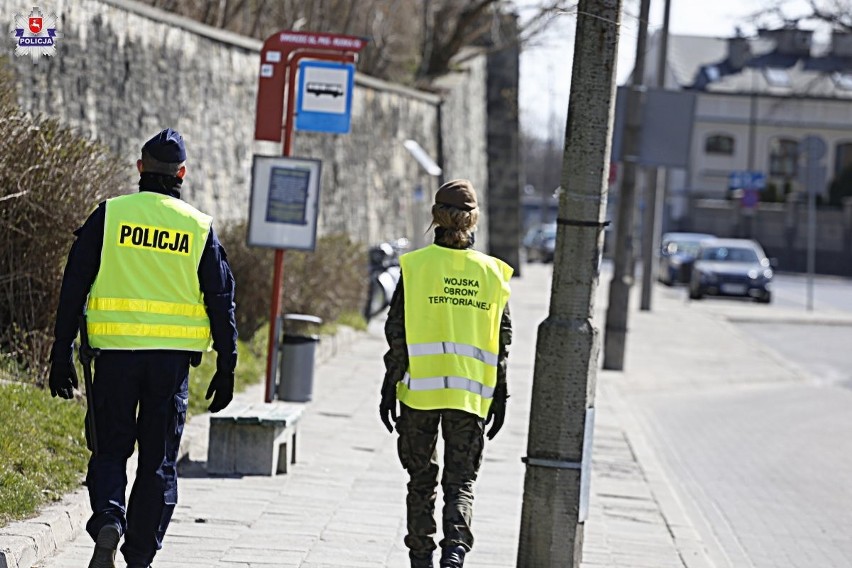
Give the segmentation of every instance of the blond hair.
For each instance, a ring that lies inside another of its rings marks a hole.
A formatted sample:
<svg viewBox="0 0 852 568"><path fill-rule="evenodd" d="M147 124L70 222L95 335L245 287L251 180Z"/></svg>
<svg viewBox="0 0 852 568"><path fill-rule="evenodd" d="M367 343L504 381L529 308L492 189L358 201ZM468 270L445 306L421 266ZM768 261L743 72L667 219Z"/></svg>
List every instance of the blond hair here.
<svg viewBox="0 0 852 568"><path fill-rule="evenodd" d="M436 202L432 207L432 213L433 219L429 229L437 225L445 230L439 238L440 243L453 248L462 248L470 244L471 236L479 218L479 208L468 211Z"/></svg>

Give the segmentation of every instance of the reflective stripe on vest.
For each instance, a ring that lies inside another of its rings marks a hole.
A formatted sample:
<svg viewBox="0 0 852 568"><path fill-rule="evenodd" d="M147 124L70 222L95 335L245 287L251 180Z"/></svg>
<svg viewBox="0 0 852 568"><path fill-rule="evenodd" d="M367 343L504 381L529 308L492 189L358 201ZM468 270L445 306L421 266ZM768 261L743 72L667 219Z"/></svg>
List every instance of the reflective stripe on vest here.
<svg viewBox="0 0 852 568"><path fill-rule="evenodd" d="M434 342L408 345L408 351L409 357L444 354L454 354L472 358L483 362L490 366L496 367L498 362L498 355L484 350L472 345L453 342Z"/></svg>
<svg viewBox="0 0 852 568"><path fill-rule="evenodd" d="M179 199L151 191L107 199L100 267L90 292L87 307L87 326L91 345L97 348L123 350L165 349L195 351L210 350L212 342L209 322L198 279L198 268L209 233L212 219Z"/></svg>
<svg viewBox="0 0 852 568"><path fill-rule="evenodd" d="M151 338L169 338L202 339L210 338L211 334L209 327L195 326L165 325L139 324L105 323L94 323L87 325L88 332L93 335L104 336L127 336Z"/></svg>
<svg viewBox="0 0 852 568"><path fill-rule="evenodd" d="M143 312L161 314L177 315L193 317L206 317L206 312L204 306L189 304L149 300L134 300L122 298L92 298L88 304L88 309L110 311Z"/></svg>
<svg viewBox="0 0 852 568"><path fill-rule="evenodd" d="M406 339L409 362L406 379L397 386L397 396L402 403L412 408L423 410L440 409L456 409L487 417L497 379L500 322L510 292L508 283L512 273L511 267L497 259L471 249L460 250L431 245L401 257L404 290Z"/></svg>
<svg viewBox="0 0 852 568"><path fill-rule="evenodd" d="M403 379L403 383L410 391L435 391L443 389L455 389L468 391L487 399L492 399L495 389L482 384L467 378L454 376L432 377L421 378L412 380L410 374L406 373Z"/></svg>

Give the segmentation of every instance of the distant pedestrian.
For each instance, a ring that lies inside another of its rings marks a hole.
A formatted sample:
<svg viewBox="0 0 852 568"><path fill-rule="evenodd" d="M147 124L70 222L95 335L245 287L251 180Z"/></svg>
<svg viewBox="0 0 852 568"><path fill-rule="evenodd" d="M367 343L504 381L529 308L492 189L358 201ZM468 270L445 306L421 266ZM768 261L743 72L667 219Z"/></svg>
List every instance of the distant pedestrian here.
<svg viewBox="0 0 852 568"><path fill-rule="evenodd" d="M482 461L485 427L491 423L487 438L492 439L503 426L507 398L506 365L512 329L508 306L512 268L500 260L474 250L474 229L480 215L475 190L469 180L453 180L439 187L432 210L435 244L401 256L402 276L391 303L385 328L389 349L385 356L386 373L381 394L380 417L390 432L394 431L390 420L396 421L399 459L410 476L407 499L407 534L405 538L412 568L431 568L437 528L434 513L439 470L436 445L440 426L445 446L442 485L444 500L440 568L460 568L474 541L471 529L474 484ZM397 399L401 404L397 419Z"/></svg>
<svg viewBox="0 0 852 568"><path fill-rule="evenodd" d="M57 315L49 381L52 395L72 399L77 379L72 360L73 342L79 330L78 318L85 312L91 348L101 351L95 359L94 391L87 393L90 413L95 413L95 440L87 427L87 440L92 453L86 479L93 513L85 527L96 543L88 568L113 568L119 540L124 535L122 551L129 568L147 568L160 548L177 501L177 454L187 412L189 367L199 365L202 353L213 347L217 353L217 369L207 391L211 413L225 408L232 399L237 358L233 278L225 253L212 227L212 219L180 199L180 189L186 170L185 144L179 132L166 128L143 145L137 168L140 174L139 192L113 198L101 203L78 230L65 269ZM138 465L128 507L125 503L126 464L138 442Z"/></svg>

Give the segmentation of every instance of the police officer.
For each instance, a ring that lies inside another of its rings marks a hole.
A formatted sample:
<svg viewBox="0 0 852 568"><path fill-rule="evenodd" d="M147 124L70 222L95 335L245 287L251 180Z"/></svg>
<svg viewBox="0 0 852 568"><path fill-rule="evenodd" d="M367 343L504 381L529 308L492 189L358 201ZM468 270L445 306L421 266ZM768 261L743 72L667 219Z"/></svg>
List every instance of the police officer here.
<svg viewBox="0 0 852 568"><path fill-rule="evenodd" d="M180 199L180 188L186 172L184 141L178 132L166 128L144 144L137 166L140 173L139 193L116 197L101 203L77 231L65 270L57 313L49 383L52 395L70 399L78 383L72 360L73 343L78 331L78 318L85 310L90 344L101 352L95 359L94 392L88 393L90 412L95 412L96 450L88 464L87 483L93 513L86 527L96 544L89 568L114 568L117 545L123 534L122 552L130 568L147 568L159 550L177 501L177 454L187 412L189 366L200 364L201 354L212 346L217 351L217 368L207 393L211 413L225 408L232 399L237 358L233 278L225 253L211 225L212 219ZM128 506L125 506L126 463L138 441L138 467ZM88 430L89 448L95 446Z"/></svg>
<svg viewBox="0 0 852 568"><path fill-rule="evenodd" d="M381 393L380 418L391 433L391 419L397 423L399 459L410 476L407 499L407 534L405 538L412 568L431 568L437 527L434 512L439 469L436 448L439 426L445 443L444 470L441 478L444 500L440 567L460 568L474 541L471 529L473 487L482 459L486 424L492 423L487 436L492 439L503 425L507 398L506 375L507 348L511 341L511 323L507 304L510 293L509 280L513 271L506 263L472 249L479 212L475 189L468 180L450 180L439 188L432 208L435 244L401 256L402 276L391 303L385 329L389 349L385 356L386 373ZM397 419L397 399L401 404Z"/></svg>

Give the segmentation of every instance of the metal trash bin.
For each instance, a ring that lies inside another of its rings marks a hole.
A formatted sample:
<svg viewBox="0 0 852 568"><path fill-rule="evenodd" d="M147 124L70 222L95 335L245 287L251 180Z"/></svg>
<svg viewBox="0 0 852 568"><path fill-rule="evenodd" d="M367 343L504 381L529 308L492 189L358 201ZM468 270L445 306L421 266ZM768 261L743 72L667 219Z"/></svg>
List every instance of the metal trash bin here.
<svg viewBox="0 0 852 568"><path fill-rule="evenodd" d="M280 345L280 369L277 395L279 400L295 402L308 402L312 399L315 356L316 346L319 341L319 335L307 333L310 325L317 325L322 323L321 319L315 316L300 314L287 314L282 317L282 331Z"/></svg>

